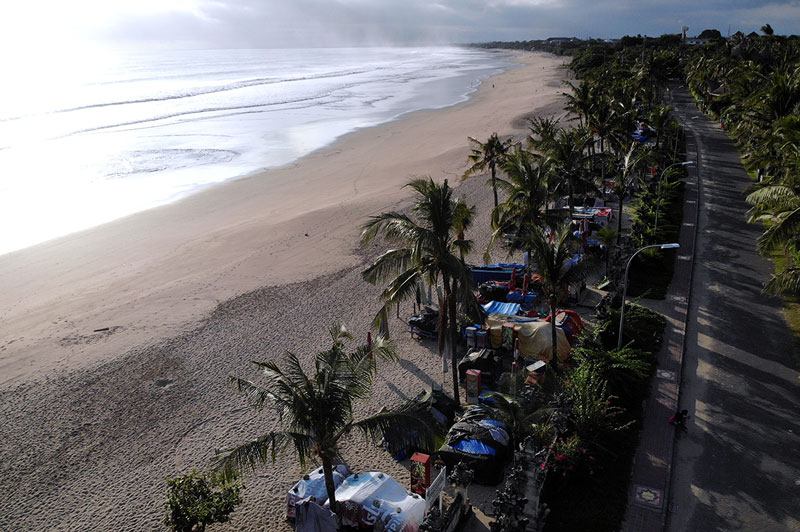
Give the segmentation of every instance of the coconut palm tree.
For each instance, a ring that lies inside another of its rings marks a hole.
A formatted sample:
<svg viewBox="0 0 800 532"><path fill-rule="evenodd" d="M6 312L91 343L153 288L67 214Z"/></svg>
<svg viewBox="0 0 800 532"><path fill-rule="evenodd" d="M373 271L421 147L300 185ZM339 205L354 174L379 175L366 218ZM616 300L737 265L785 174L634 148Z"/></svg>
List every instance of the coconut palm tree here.
<svg viewBox="0 0 800 532"><path fill-rule="evenodd" d="M490 250L497 241L512 234L510 250L525 250L528 254L528 264L530 268L531 254L529 244L529 235L555 219L555 215L547 210L548 193L547 182L550 167L546 161L521 148L513 152L502 167L509 180L498 180L498 184L506 193L506 200L493 210L491 223L492 233L486 252L485 261L490 262Z"/></svg>
<svg viewBox="0 0 800 532"><path fill-rule="evenodd" d="M497 167L502 165L511 144L511 140L501 141L496 133L493 133L485 143L482 143L474 137L468 137L473 146L472 152L468 157L471 165L463 176L464 179L473 174L484 171L488 168L491 173L491 181L494 197L494 206L497 207L498 203L498 197L496 183L496 171Z"/></svg>
<svg viewBox="0 0 800 532"><path fill-rule="evenodd" d="M407 440L402 444L431 446L433 434L429 424L409 405L394 412L386 411L358 420L354 418L354 405L356 401L369 398L378 360L393 360L397 357L391 344L379 337L369 346L363 345L352 351L347 350L345 341L353 339L344 327L337 325L330 329L332 344L330 348L315 355L313 373L307 373L297 355L287 352L283 357L283 369L274 361L252 363L261 370L264 384L260 384L234 376L229 377L228 384L236 389L259 411L268 406L274 407L285 429L278 431L271 430L246 443L217 455L213 464L215 469L229 475L244 469L252 469L269 461L274 462L277 455L292 447L303 467L311 460L319 460L322 464L326 488L332 511L336 509L333 465L340 460L339 445L350 433L359 432L374 441L386 434Z"/></svg>
<svg viewBox="0 0 800 532"><path fill-rule="evenodd" d="M557 369L557 347L556 312L565 288L571 284L584 280L590 264L587 260L574 264L569 260L573 258L573 248L570 241L574 238L569 224L552 227L553 238L542 229L531 232L529 243L532 254L537 267L537 272L542 278L542 289L547 298L550 309L551 323L552 359L553 367Z"/></svg>
<svg viewBox="0 0 800 532"><path fill-rule="evenodd" d="M662 106L657 106L652 109L649 114L649 124L656 132L656 140L655 149L658 150L660 142L667 130L667 126L672 120L669 113L673 110L670 106L660 105Z"/></svg>
<svg viewBox="0 0 800 532"><path fill-rule="evenodd" d="M452 197L452 191L446 179L440 186L429 177L415 179L406 185L416 192L416 201L410 212L417 218L398 212L385 212L371 218L362 228L361 243L368 244L380 235L389 240L401 243L403 247L385 252L362 274L366 281L375 285L389 282L380 297L384 304L373 322L373 327L380 328L388 315L388 309L415 295L417 287L423 282L436 289L439 306L439 323L438 354L443 355L446 338L449 345L452 364L454 398L459 401L457 358L455 347L458 323L457 302L461 302L464 312L474 319L480 319L483 311L474 295L471 270L458 255L469 253L473 242L459 237L459 231L466 227L459 202Z"/></svg>
<svg viewBox="0 0 800 532"><path fill-rule="evenodd" d="M800 294L800 268L791 261L793 251L797 249L800 232L800 196L798 188L780 184L771 184L762 187L748 195L747 200L753 207L748 213L749 221L759 221L767 224L767 229L758 239L759 250L763 253L779 249L784 250L790 260L788 265L785 269L774 274L768 281L765 286L766 291L773 294Z"/></svg>
<svg viewBox="0 0 800 532"><path fill-rule="evenodd" d="M563 93L567 100L567 104L563 109L574 114L578 117L580 126L588 125L588 118L593 111L593 107L597 99L597 92L596 85L587 80L582 80L577 87L570 83L566 82L566 85L571 89L571 94L567 93Z"/></svg>
<svg viewBox="0 0 800 532"><path fill-rule="evenodd" d="M635 173L642 165L651 154L650 150L639 148L635 142L629 141L621 166L616 173L614 180L615 184L614 189L615 195L617 196L619 208L617 224L617 238L616 245L619 247L622 232L622 220L624 199L636 177Z"/></svg>
<svg viewBox="0 0 800 532"><path fill-rule="evenodd" d="M536 117L530 120L529 125L530 134L528 137L528 143L531 148L540 153L544 153L548 151L557 137L558 133L562 128L558 125L559 120L552 117Z"/></svg>
<svg viewBox="0 0 800 532"><path fill-rule="evenodd" d="M453 211L453 228L456 233L457 240L462 241L466 241L465 236L465 232L472 224L475 218L476 212L476 207L467 205L465 196L461 196L456 201ZM459 248L460 259L464 262L465 256L464 248Z"/></svg>
<svg viewBox="0 0 800 532"><path fill-rule="evenodd" d="M544 150L544 155L549 162L554 176L557 183L567 187L569 215L571 219L574 211L574 198L575 190L585 178L584 165L586 158L583 152L587 139L584 133L580 130L559 129Z"/></svg>
<svg viewBox="0 0 800 532"><path fill-rule="evenodd" d="M603 244L604 250L605 271L605 275L608 276L609 268L609 262L611 254L611 249L616 239L617 232L612 227L606 226L597 231L595 238L596 238Z"/></svg>
<svg viewBox="0 0 800 532"><path fill-rule="evenodd" d="M495 392L486 392L491 398L492 407L487 404L480 406L493 414L492 418L504 423L511 438L515 449L529 435L533 433L538 423L545 420L553 412L553 408L547 407L533 409L527 408L515 398L511 398L507 395Z"/></svg>

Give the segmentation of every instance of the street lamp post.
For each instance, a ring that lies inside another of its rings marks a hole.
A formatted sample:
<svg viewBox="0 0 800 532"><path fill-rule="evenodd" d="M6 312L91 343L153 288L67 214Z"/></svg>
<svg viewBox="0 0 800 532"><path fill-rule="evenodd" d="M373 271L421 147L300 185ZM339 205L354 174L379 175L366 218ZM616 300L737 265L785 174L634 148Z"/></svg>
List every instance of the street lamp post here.
<svg viewBox="0 0 800 532"><path fill-rule="evenodd" d="M629 268L636 255L645 250L653 248L668 249L679 248L681 244L675 243L667 243L665 244L658 244L645 246L634 252L627 262L624 274L623 283L623 289L622 302L620 312L620 319L617 350L621 350L622 344L623 326L627 285L627 279Z"/></svg>
<svg viewBox="0 0 800 532"><path fill-rule="evenodd" d="M695 161L685 161L672 164L665 168L660 175L658 183L657 204L655 219L654 228L654 234L657 229L658 225L658 220L660 209L661 187L664 175L665 175L666 171L675 166L679 166L693 165Z"/></svg>

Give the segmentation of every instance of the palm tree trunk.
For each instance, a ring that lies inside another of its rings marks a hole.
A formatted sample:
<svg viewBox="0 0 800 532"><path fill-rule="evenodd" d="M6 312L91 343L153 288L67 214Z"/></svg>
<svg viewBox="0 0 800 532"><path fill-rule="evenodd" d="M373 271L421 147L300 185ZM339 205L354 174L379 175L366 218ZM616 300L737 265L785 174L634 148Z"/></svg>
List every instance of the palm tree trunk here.
<svg viewBox="0 0 800 532"><path fill-rule="evenodd" d="M445 297L444 302L447 314L447 320L443 323L444 329L440 329L440 337L448 336L451 362L452 368L451 367L453 382L453 398L460 407L460 400L458 375L457 360L455 344L455 334L453 333L456 325L455 308L455 302L453 290L451 288L449 278L445 277L443 280Z"/></svg>
<svg viewBox="0 0 800 532"><path fill-rule="evenodd" d="M444 352L445 342L445 337L447 324L446 320L447 314L447 303L446 298L444 299L438 299L439 312L437 328L437 353L440 359L442 358Z"/></svg>
<svg viewBox="0 0 800 532"><path fill-rule="evenodd" d="M495 210L498 206L498 197L496 185L496 169L494 164L490 165L492 180L492 184L494 199L494 204Z"/></svg>
<svg viewBox="0 0 800 532"><path fill-rule="evenodd" d="M558 371L558 354L557 343L556 310L557 305L555 294L551 294L550 297L551 329L552 353L552 358L551 362L555 370Z"/></svg>
<svg viewBox="0 0 800 532"><path fill-rule="evenodd" d="M327 456L322 456L321 459L327 494L331 511L337 514L337 521L341 524L340 518L338 515L335 497L335 486L333 476L333 468L332 461Z"/></svg>
<svg viewBox="0 0 800 532"><path fill-rule="evenodd" d="M570 223L574 212L574 197L573 199L574 194L572 178L568 177L569 180L568 185L568 200Z"/></svg>
<svg viewBox="0 0 800 532"><path fill-rule="evenodd" d="M618 193L619 207L618 219L617 224L617 232L616 245L619 249L622 230L623 201L624 189L623 187Z"/></svg>
<svg viewBox="0 0 800 532"><path fill-rule="evenodd" d="M604 203L606 199L606 194L605 189L606 191L605 182L605 166L604 162L601 157L601 190Z"/></svg>
<svg viewBox="0 0 800 532"><path fill-rule="evenodd" d="M532 251L529 247L527 250L527 261L525 274L529 276L533 275L532 274Z"/></svg>
<svg viewBox="0 0 800 532"><path fill-rule="evenodd" d="M457 280L453 279L453 285L449 299L450 334L451 368L453 381L454 397L456 402L460 407L460 392L458 387L459 383L458 364L458 356L456 347L458 335L458 324L456 299L457 287Z"/></svg>

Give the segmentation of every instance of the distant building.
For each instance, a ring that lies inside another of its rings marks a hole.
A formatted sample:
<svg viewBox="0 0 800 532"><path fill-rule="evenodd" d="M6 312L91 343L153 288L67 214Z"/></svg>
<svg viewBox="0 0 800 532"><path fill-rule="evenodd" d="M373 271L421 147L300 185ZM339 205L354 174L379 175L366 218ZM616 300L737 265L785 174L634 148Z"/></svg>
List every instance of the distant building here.
<svg viewBox="0 0 800 532"><path fill-rule="evenodd" d="M709 43L713 41L713 39L707 38L692 37L688 37L683 41L688 45L704 45Z"/></svg>
<svg viewBox="0 0 800 532"><path fill-rule="evenodd" d="M565 37L552 37L545 40L549 44L562 44L568 42L578 41L578 39L574 37L569 38Z"/></svg>

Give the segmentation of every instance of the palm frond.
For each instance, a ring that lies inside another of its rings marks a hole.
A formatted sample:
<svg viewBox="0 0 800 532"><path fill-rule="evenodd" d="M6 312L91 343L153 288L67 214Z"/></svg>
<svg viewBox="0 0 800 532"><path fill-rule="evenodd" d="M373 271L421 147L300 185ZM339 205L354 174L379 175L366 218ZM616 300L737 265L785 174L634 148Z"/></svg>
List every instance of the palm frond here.
<svg viewBox="0 0 800 532"><path fill-rule="evenodd" d="M408 404L397 411L384 411L353 423L352 428L360 430L364 436L376 442L385 439L406 446L414 446L422 448L432 448L437 434L437 425L433 422L431 417L417 405Z"/></svg>
<svg viewBox="0 0 800 532"><path fill-rule="evenodd" d="M278 398L270 391L251 381L233 376L228 376L228 385L236 388L239 393L243 394L252 405L258 410L262 409Z"/></svg>
<svg viewBox="0 0 800 532"><path fill-rule="evenodd" d="M417 225L407 215L397 212L392 211L390 212L384 212L370 218L362 227L361 239L362 244L366 245L372 242L378 234L382 234L387 239L396 239L403 242L407 242L413 240L414 236L419 229Z"/></svg>
<svg viewBox="0 0 800 532"><path fill-rule="evenodd" d="M765 292L774 295L792 295L796 296L800 295L800 268L796 267L792 267L776 273L767 281L764 288Z"/></svg>
<svg viewBox="0 0 800 532"><path fill-rule="evenodd" d="M758 247L761 252L765 252L776 248L785 243L790 241L795 238L800 234L800 207L798 207L790 212L781 214L773 218L772 223L762 235L758 239Z"/></svg>
<svg viewBox="0 0 800 532"><path fill-rule="evenodd" d="M217 453L211 464L212 469L221 473L226 478L230 478L235 474L247 469L254 470L260 465L275 461L276 457L286 449L288 445L294 442L300 458L303 462L310 457L314 442L306 435L283 432L270 432L235 448Z"/></svg>
<svg viewBox="0 0 800 532"><path fill-rule="evenodd" d="M405 248L400 249L392 249L387 251L377 258L374 263L362 272L362 276L365 281L376 286L392 276L404 271L408 270L412 263L413 253L411 249Z"/></svg>

